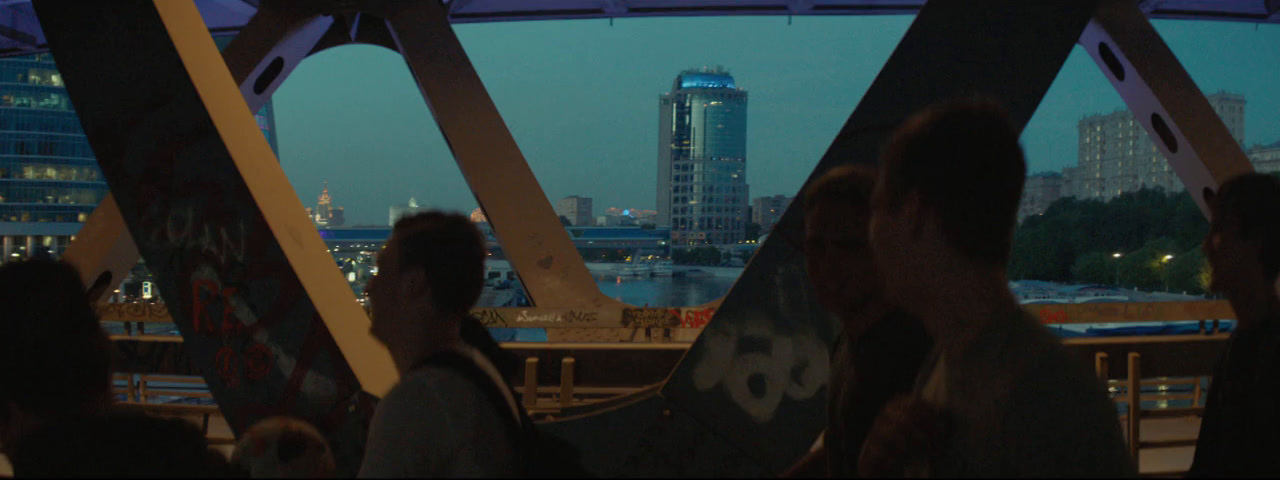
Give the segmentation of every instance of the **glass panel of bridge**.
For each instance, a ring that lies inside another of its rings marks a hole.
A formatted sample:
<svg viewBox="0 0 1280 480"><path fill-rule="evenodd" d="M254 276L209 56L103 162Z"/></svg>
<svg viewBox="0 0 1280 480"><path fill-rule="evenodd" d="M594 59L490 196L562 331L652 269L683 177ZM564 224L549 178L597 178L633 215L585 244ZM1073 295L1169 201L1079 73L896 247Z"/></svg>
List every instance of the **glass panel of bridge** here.
<svg viewBox="0 0 1280 480"><path fill-rule="evenodd" d="M1089 302L1146 302L1204 300L1214 296L1206 293L1209 268L1200 247L1208 223L1162 154L1087 53L1077 45L1024 132L1022 139L1027 158L1028 170L1009 274L1022 303L1047 305L1040 310L1051 311L1048 305ZM1280 96L1268 80L1280 73L1280 56L1259 54L1280 39L1280 26L1245 23L1169 20L1155 20L1153 24L1259 171L1280 172ZM1155 330L1184 323L1058 324L1063 335L1104 334L1108 328L1146 326ZM1176 314L1166 321L1201 320Z"/></svg>
<svg viewBox="0 0 1280 480"><path fill-rule="evenodd" d="M420 211L439 210L469 215L488 239L487 285L479 306L515 306L528 304L518 278L503 256L503 250L467 185L401 55L381 47L348 44L311 55L297 67L274 94L275 121L280 131L280 160L292 184L334 256L335 263L362 301L366 281L376 272L375 259L397 218Z"/></svg>
<svg viewBox="0 0 1280 480"><path fill-rule="evenodd" d="M912 16L810 17L734 16L521 22L455 25L458 35L543 188L605 294L631 305L692 306L722 298L823 154L912 21Z"/></svg>

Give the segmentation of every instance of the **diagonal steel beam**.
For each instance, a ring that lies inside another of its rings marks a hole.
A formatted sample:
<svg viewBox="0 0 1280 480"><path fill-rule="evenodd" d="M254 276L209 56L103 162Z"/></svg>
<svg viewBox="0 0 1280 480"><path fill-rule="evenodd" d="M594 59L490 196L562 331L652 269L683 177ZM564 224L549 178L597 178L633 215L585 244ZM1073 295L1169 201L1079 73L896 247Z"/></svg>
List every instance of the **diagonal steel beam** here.
<svg viewBox="0 0 1280 480"><path fill-rule="evenodd" d="M250 111L258 111L289 74L312 50L333 21L333 17L320 15L306 8L306 4L298 2L272 2L268 8L260 9L224 51L222 55ZM139 255L123 223L114 198L109 192L99 204L63 255L63 259L77 266L85 286L96 286L93 302L104 301L108 294L117 288L137 262Z"/></svg>
<svg viewBox="0 0 1280 480"><path fill-rule="evenodd" d="M448 22L445 8L434 1L401 3L386 15L387 24L467 182L483 209L532 302L539 307L600 307L620 303L601 293L530 169Z"/></svg>
<svg viewBox="0 0 1280 480"><path fill-rule="evenodd" d="M709 324L664 385L661 394L776 474L802 455L826 424L825 409L829 349L840 329L811 296L801 248L803 235L803 187L726 297ZM1018 130L1025 126L1061 68L1093 11L1094 2L1037 2L991 0L979 2L931 1L924 6L805 184L835 166L852 163L876 163L881 145L893 128L912 113L940 101L979 94L1001 100Z"/></svg>
<svg viewBox="0 0 1280 480"><path fill-rule="evenodd" d="M192 3L158 0L152 2L86 3L70 7L54 1L38 1L34 4L80 119L129 230L154 274L194 365L204 377L235 434L264 417L286 414L305 418L326 433L334 449L341 474L353 475L361 460L366 428L376 399L398 380L388 352L368 334L369 322L292 189Z"/></svg>
<svg viewBox="0 0 1280 480"><path fill-rule="evenodd" d="M1236 175L1253 171L1251 163L1205 97L1140 9L1132 1L1105 0L1100 3L1091 20L1079 39L1081 46L1088 52L1165 157L1206 217L1209 213L1202 193L1207 189L1216 190L1221 183Z"/></svg>

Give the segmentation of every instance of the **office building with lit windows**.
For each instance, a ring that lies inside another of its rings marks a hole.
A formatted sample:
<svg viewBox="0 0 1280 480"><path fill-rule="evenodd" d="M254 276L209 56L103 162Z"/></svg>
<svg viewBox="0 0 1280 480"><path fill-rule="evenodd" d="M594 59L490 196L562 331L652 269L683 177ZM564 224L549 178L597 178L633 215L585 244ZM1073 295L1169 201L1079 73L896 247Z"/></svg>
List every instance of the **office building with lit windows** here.
<svg viewBox="0 0 1280 480"><path fill-rule="evenodd" d="M49 53L0 60L0 236L3 240L3 258L7 260L29 256L42 249L56 256L69 244L70 240L107 192L107 186L68 97L60 75Z"/></svg>
<svg viewBox="0 0 1280 480"><path fill-rule="evenodd" d="M67 94L51 54L43 53L35 55L0 59L0 235L4 261L28 257L39 251L46 251L55 258L61 254L107 192L108 188ZM255 114L255 119L275 152L276 146L272 106L269 102ZM230 42L230 36L215 39L220 49Z"/></svg>
<svg viewBox="0 0 1280 480"><path fill-rule="evenodd" d="M752 200L751 217L752 222L760 225L760 233L768 233L776 223L780 220L782 215L793 199L794 198L783 195L773 195L775 196L759 197Z"/></svg>
<svg viewBox="0 0 1280 480"><path fill-rule="evenodd" d="M1121 109L1109 114L1089 115L1078 122L1078 165L1064 170L1064 188L1062 195L1085 199L1108 200L1126 192L1131 192L1146 188L1160 187L1167 191L1183 191L1182 183L1140 122L1136 121L1129 109ZM1244 120L1245 99L1243 95L1221 91L1205 96L1237 143L1243 146L1245 129Z"/></svg>
<svg viewBox="0 0 1280 480"><path fill-rule="evenodd" d="M733 77L721 67L685 70L675 77L672 90L659 97L659 150L657 188L657 225L670 226L672 245L731 244L743 241L748 220L748 186L746 182L746 142L747 92L736 87Z"/></svg>

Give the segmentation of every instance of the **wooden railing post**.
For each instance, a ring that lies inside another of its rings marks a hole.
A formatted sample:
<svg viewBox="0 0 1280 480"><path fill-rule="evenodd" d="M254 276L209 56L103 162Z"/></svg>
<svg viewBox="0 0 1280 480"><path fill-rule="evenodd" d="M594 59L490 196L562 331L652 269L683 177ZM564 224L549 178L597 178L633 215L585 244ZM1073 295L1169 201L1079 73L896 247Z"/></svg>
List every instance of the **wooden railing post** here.
<svg viewBox="0 0 1280 480"><path fill-rule="evenodd" d="M1128 356L1128 376L1127 383L1129 447L1132 460L1137 466L1139 458L1141 410L1141 384L1140 353L1130 352Z"/></svg>
<svg viewBox="0 0 1280 480"><path fill-rule="evenodd" d="M536 406L538 381L537 376L538 357L527 357L525 366L523 403L526 409L531 409Z"/></svg>
<svg viewBox="0 0 1280 480"><path fill-rule="evenodd" d="M1095 352L1095 372L1100 382L1103 384L1104 388L1108 388L1109 372L1109 358L1107 352Z"/></svg>
<svg viewBox="0 0 1280 480"><path fill-rule="evenodd" d="M575 359L572 357L563 357L561 365L560 404L562 408L572 407L574 387L574 373Z"/></svg>

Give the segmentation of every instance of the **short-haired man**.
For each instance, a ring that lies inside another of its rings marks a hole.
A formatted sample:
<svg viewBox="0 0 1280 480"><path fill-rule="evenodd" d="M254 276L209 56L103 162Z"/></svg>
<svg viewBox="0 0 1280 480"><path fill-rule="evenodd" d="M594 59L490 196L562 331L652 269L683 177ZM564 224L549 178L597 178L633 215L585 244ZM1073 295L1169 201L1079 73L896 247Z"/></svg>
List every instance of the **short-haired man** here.
<svg viewBox="0 0 1280 480"><path fill-rule="evenodd" d="M1206 195L1211 214L1210 232L1204 243L1204 251L1212 269L1210 289L1225 294L1237 316L1237 328L1231 335L1227 348L1215 369L1192 465L1189 474L1194 477L1272 477L1280 475L1280 416L1276 400L1280 390L1280 302L1277 296L1277 278L1280 272L1280 178L1254 173L1237 176L1224 183L1217 194Z"/></svg>
<svg viewBox="0 0 1280 480"><path fill-rule="evenodd" d="M1016 133L1003 108L989 101L969 100L934 106L908 119L891 137L881 154L881 174L872 198L871 249L884 279L886 299L920 318L936 345L920 372L914 394L893 400L876 420L865 443L859 467L863 474L951 477L1132 476L1135 468L1126 453L1115 408L1097 379L1084 364L1069 358L1057 338L1020 308L1009 289L1006 270L1026 167Z"/></svg>
<svg viewBox="0 0 1280 480"><path fill-rule="evenodd" d="M497 385L506 385L505 378L492 361L465 340L461 329L483 288L483 265L486 254L483 237L466 216L432 211L398 220L377 261L378 274L370 280L367 290L372 311L372 334L387 346L402 380L380 401L372 420L360 477L511 477L523 473L516 437L508 435L510 418L502 418L492 405L492 396L459 370L427 362L440 354L456 354L472 361ZM521 418L520 408L507 387L498 389L516 422Z"/></svg>
<svg viewBox="0 0 1280 480"><path fill-rule="evenodd" d="M819 302L824 309L840 318L843 330L832 351L828 406L828 426L823 435L821 445L792 469L787 476L826 476L840 478L856 476L858 455L872 421L891 397L911 391L917 370L932 345L919 320L883 302L880 281L867 243L871 193L876 179L874 167L862 165L846 165L833 168L813 182L805 191L805 256L807 271Z"/></svg>

